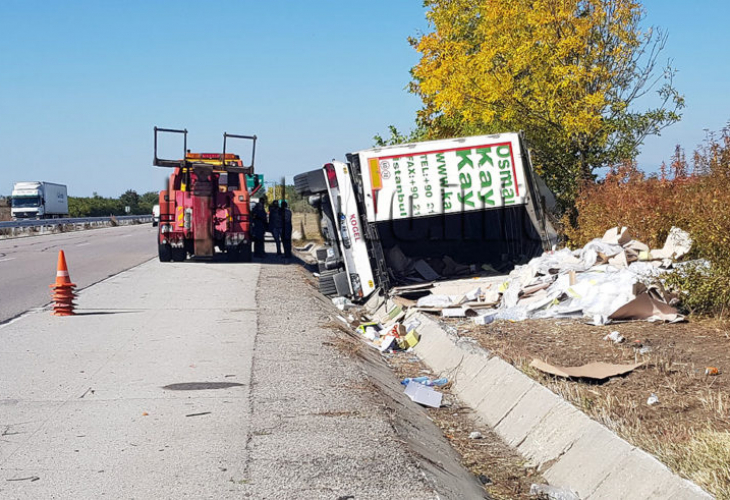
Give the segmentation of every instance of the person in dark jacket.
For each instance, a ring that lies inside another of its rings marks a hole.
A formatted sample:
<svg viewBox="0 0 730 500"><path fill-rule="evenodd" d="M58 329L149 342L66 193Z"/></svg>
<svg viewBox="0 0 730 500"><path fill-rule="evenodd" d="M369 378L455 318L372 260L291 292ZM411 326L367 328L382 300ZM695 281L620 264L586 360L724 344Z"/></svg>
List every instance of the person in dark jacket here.
<svg viewBox="0 0 730 500"><path fill-rule="evenodd" d="M267 216L265 208L266 198L264 195L254 207L252 211L252 238L254 246L254 256L264 258L265 256L264 241L267 228Z"/></svg>
<svg viewBox="0 0 730 500"><path fill-rule="evenodd" d="M282 201L280 210L282 222L282 239L284 250L284 257L289 259L292 255L292 211L288 208L288 204L286 201Z"/></svg>
<svg viewBox="0 0 730 500"><path fill-rule="evenodd" d="M277 256L281 256L281 246L282 224L282 209L279 208L279 203L275 200L270 204L269 211L269 226L268 224L269 231L272 235L276 244Z"/></svg>

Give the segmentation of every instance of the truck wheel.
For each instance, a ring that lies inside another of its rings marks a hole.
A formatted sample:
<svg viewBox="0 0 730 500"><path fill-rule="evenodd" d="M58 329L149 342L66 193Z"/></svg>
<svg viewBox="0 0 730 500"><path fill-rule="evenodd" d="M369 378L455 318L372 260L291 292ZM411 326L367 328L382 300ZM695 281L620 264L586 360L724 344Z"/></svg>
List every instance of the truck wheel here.
<svg viewBox="0 0 730 500"><path fill-rule="evenodd" d="M180 262L185 261L186 257L187 257L187 253L184 247L179 247L175 248L171 248L171 254L172 260L176 262Z"/></svg>
<svg viewBox="0 0 730 500"><path fill-rule="evenodd" d="M168 244L158 244L158 254L160 262L170 262L172 259L172 247Z"/></svg>

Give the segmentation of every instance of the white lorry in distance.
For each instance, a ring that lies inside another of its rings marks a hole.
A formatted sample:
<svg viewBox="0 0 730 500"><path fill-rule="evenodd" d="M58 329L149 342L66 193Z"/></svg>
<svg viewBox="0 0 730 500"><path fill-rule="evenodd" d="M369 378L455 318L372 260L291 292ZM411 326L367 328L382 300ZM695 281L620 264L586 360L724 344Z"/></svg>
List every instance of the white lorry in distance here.
<svg viewBox="0 0 730 500"><path fill-rule="evenodd" d="M318 169L295 176L295 189L320 210L322 231L326 246L317 252L320 290L326 295L339 295L362 301L378 288L385 290L396 284L412 283L413 264L422 262L456 264L476 272L485 268L505 272L552 247L556 239L555 232L546 217L545 204L552 197L541 179L534 174L522 133L504 133L406 144L370 149L348 154L346 162L333 161Z"/></svg>
<svg viewBox="0 0 730 500"><path fill-rule="evenodd" d="M38 219L68 217L68 204L67 187L64 185L38 181L15 183L11 196L11 215L13 220L33 218Z"/></svg>

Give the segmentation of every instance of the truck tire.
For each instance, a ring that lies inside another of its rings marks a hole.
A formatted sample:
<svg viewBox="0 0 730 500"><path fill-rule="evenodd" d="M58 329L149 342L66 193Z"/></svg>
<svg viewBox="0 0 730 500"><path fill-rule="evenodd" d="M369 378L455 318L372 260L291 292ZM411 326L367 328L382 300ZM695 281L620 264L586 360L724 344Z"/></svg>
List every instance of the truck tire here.
<svg viewBox="0 0 730 500"><path fill-rule="evenodd" d="M186 257L187 257L187 253L184 247L177 247L175 248L171 248L171 256L172 260L176 262L180 262L185 261Z"/></svg>
<svg viewBox="0 0 730 500"><path fill-rule="evenodd" d="M170 262L172 259L172 247L168 244L158 244L158 254L160 262Z"/></svg>

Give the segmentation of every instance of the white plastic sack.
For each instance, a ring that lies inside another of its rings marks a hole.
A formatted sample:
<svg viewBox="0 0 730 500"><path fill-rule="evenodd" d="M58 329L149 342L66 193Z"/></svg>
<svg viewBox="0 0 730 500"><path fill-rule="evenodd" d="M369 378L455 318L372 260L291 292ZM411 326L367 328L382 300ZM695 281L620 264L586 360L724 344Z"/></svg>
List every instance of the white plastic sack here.
<svg viewBox="0 0 730 500"><path fill-rule="evenodd" d="M454 304L451 296L445 295L436 295L432 294L419 298L417 302L417 307L428 308L447 308Z"/></svg>

